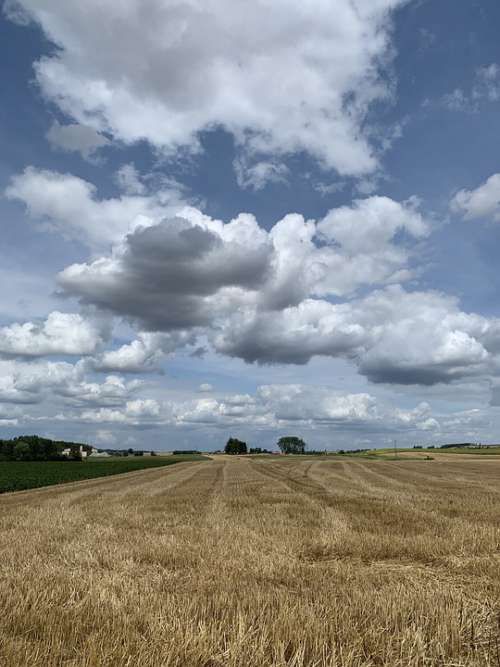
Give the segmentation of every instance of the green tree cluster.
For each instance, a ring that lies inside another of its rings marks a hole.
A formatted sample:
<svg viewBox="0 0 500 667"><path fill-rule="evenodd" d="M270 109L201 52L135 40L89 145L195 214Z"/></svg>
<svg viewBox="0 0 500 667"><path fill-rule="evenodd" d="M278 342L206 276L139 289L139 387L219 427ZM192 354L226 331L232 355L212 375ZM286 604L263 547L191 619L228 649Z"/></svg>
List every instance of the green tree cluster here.
<svg viewBox="0 0 500 667"><path fill-rule="evenodd" d="M284 436L279 439L277 444L281 452L285 454L304 454L306 444L303 439L295 436Z"/></svg>
<svg viewBox="0 0 500 667"><path fill-rule="evenodd" d="M8 440L0 440L0 460L9 461L47 461L68 460L69 457L63 456L62 451L67 448L71 449L71 454L69 458L72 460L82 460L79 452L80 444L62 441L56 441L35 435L24 435ZM86 449L91 449L86 445L82 445Z"/></svg>
<svg viewBox="0 0 500 667"><path fill-rule="evenodd" d="M241 441L236 438L229 438L225 446L224 450L226 454L247 454L247 445L245 442Z"/></svg>

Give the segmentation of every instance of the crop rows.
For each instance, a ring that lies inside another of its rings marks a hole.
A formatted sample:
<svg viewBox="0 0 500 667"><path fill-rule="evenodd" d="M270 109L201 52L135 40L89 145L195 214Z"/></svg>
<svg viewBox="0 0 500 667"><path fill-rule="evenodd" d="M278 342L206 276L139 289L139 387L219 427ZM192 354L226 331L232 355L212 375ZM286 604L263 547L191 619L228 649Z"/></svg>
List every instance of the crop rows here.
<svg viewBox="0 0 500 667"><path fill-rule="evenodd" d="M118 459L83 462L64 461L16 462L0 462L0 493L24 490L57 484L101 477L169 465L182 461L201 459L201 457L191 456L175 456L159 457L130 457Z"/></svg>

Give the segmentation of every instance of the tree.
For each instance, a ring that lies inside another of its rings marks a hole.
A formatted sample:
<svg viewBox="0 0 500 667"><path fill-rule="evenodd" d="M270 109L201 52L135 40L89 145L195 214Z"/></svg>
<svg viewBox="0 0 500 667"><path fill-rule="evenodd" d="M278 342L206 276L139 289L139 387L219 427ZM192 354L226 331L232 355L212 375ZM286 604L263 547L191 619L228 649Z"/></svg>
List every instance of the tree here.
<svg viewBox="0 0 500 667"><path fill-rule="evenodd" d="M247 454L247 445L245 442L241 441L236 438L229 438L227 442L224 450L226 454Z"/></svg>
<svg viewBox="0 0 500 667"><path fill-rule="evenodd" d="M287 454L303 454L306 448L306 444L301 438L294 436L284 436L279 439L277 444L282 453Z"/></svg>
<svg viewBox="0 0 500 667"><path fill-rule="evenodd" d="M28 443L18 440L14 446L14 456L15 460L22 461L30 460L30 447Z"/></svg>

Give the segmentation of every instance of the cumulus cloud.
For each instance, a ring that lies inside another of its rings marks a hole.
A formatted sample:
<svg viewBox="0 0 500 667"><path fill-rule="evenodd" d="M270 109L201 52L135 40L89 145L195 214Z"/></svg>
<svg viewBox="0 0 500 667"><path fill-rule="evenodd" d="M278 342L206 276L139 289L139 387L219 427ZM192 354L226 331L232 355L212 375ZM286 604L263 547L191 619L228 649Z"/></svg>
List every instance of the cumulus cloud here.
<svg viewBox="0 0 500 667"><path fill-rule="evenodd" d="M17 383L17 379L15 375L2 373L0 377L0 403L4 403L33 404L39 402L39 397L37 392L28 390L31 388L26 388L20 389Z"/></svg>
<svg viewBox="0 0 500 667"><path fill-rule="evenodd" d="M447 382L486 371L496 355L500 338L500 320L486 318L476 314L467 314L460 310L456 299L436 292L420 292L406 293L399 286L372 294L355 306L355 320L370 328L374 335L371 342L358 360L360 371L374 382L429 385L441 382Z"/></svg>
<svg viewBox="0 0 500 667"><path fill-rule="evenodd" d="M39 322L27 322L23 324L16 323L0 328L0 355L31 357L49 355L88 355L93 354L103 341L103 329L94 322L84 318L79 314L55 311L50 313L45 321Z"/></svg>
<svg viewBox="0 0 500 667"><path fill-rule="evenodd" d="M292 363L306 363L313 356L318 355L347 358L355 362L361 372L374 382L431 385L440 382L449 382L470 375L484 373L491 369L497 354L500 337L500 321L462 312L453 298L434 292L407 292L397 285L375 292L366 297L341 304L333 304L324 300L310 299L279 312L258 312L234 315L214 338L214 345L218 351L250 361Z"/></svg>
<svg viewBox="0 0 500 667"><path fill-rule="evenodd" d="M62 3L45 0L9 1L9 15L35 20L58 48L35 63L36 78L44 94L77 123L108 132L128 144L145 139L165 151L183 147L199 150L199 132L219 126L230 132L247 154L268 155L306 151L326 167L355 176L371 171L378 165L364 122L371 102L388 98L392 91L382 73L391 56L390 41L391 14L404 0L340 0L334 5L317 0L306 4L297 0L277 0L271 4L261 1L249 3L220 0L200 3L151 0L145 12L141 0L102 3L92 0L82 4L73 0ZM109 25L115 26L114 31L101 32Z"/></svg>
<svg viewBox="0 0 500 667"><path fill-rule="evenodd" d="M298 214L289 214L266 231L251 214L242 214L227 224L209 217L192 207L184 207L182 216L159 218L120 221L113 250L89 262L68 266L58 277L64 292L100 309L139 324L142 330L137 339L95 357L94 368L110 372L139 372L158 369L161 358L182 346L208 341L217 352L259 363L304 363L319 355L351 359L363 374L375 382L429 385L487 372L500 348L497 321L461 312L455 300L437 293L404 291L399 284L413 278L412 255L415 246L429 234L429 224L419 212L416 198L400 203L385 197L373 196L333 209L321 221L306 220ZM88 197L97 222L117 206L121 212L123 200L99 202ZM380 289L360 298L359 288ZM39 349L49 349L44 334Z"/></svg>
<svg viewBox="0 0 500 667"><path fill-rule="evenodd" d="M491 218L496 221L500 221L500 172L489 177L485 183L472 190L463 189L456 193L449 205L453 211L461 214L465 219L470 220L480 218Z"/></svg>
<svg viewBox="0 0 500 667"><path fill-rule="evenodd" d="M193 338L191 334L182 331L168 334L158 333L139 332L138 337L134 340L119 347L105 352L94 360L94 369L101 371L115 371L129 373L158 372L160 368L160 362L165 356L178 348L191 342Z"/></svg>
<svg viewBox="0 0 500 667"><path fill-rule="evenodd" d="M373 382L432 385L487 371L499 349L499 322L460 311L455 299L433 292L406 292L397 282L410 278L411 241L426 237L429 226L419 213L414 200L401 204L384 197L372 197L332 210L316 224L295 214L286 216L267 233L251 215L241 215L226 225L190 208L185 217L166 220L128 235L123 245L110 256L68 267L58 278L65 292L112 313L139 321L146 332L165 332L168 350L195 341L196 335L206 335L217 352L259 363L305 363L317 355L350 359ZM103 368L122 370L138 370L153 366L161 351L161 337L145 333L133 342L103 356ZM357 287L390 284L364 297L354 295ZM341 302L332 302L332 297L343 298Z"/></svg>
<svg viewBox="0 0 500 667"><path fill-rule="evenodd" d="M136 425L141 425L154 424L161 421L160 405L155 399L136 399L138 400L127 401L123 409L101 408L94 410L86 410L81 413L80 418L84 421L99 423L114 423Z"/></svg>
<svg viewBox="0 0 500 667"><path fill-rule="evenodd" d="M279 310L299 303L309 296L332 295L345 296L363 285L401 281L412 277L408 266L410 253L404 240L395 243L395 235L405 232L408 238L426 236L429 227L411 203L401 204L384 197L372 197L332 211L318 225L296 214L286 216L268 232L259 225L252 215L242 214L227 224L203 215L195 209L185 209L183 216L138 229L127 236L119 251L90 263L71 265L60 274L59 281L66 292L117 314L138 319L147 330L170 330L209 326L239 309Z"/></svg>
<svg viewBox="0 0 500 667"><path fill-rule="evenodd" d="M69 382L55 388L55 393L65 398L70 399L73 404L91 404L107 406L121 405L130 395L142 386L142 382L138 381L126 382L119 376L110 375L106 377L104 382L91 382L83 380L79 382Z"/></svg>
<svg viewBox="0 0 500 667"><path fill-rule="evenodd" d="M7 197L24 203L30 216L35 219L45 221L46 228L60 233L65 237L83 242L93 247L105 248L114 243L118 243L126 234L136 229L157 223L166 216L174 214L184 205L179 189L171 184L158 190L153 194L124 194L117 198L99 199L94 185L76 176L28 167L21 174L15 175L6 190ZM122 174L122 183L127 182L129 192L132 175L129 169L127 178Z"/></svg>
<svg viewBox="0 0 500 667"><path fill-rule="evenodd" d="M141 326L137 339L95 357L93 367L110 372L138 372L157 369L162 356L197 340L210 343L217 352L259 363L304 363L319 355L344 358L354 362L362 374L375 382L430 385L488 372L500 347L498 321L462 312L454 299L432 292L405 291L400 284L413 278L413 249L429 234L430 225L420 214L416 197L401 203L386 197L371 196L331 210L320 221L308 220L297 214L289 214L266 231L251 214L241 214L227 224L212 218L191 207L183 207L182 214L166 218L159 198L148 195L126 196L116 200L97 201L90 185L79 179L28 170L11 185L19 192L29 179L40 179L40 199L31 204L40 213L44 209L51 225L70 222L83 230L87 222L81 209L72 216L70 208L78 199L90 217L90 230L109 218L117 223L109 238L113 249L86 263L70 265L58 277L63 292ZM42 191L41 183L68 180L75 202L62 195L65 186L56 194ZM456 200L473 210L476 198L463 195ZM44 334L36 338L39 349L51 349ZM377 289L361 298L360 288Z"/></svg>
<svg viewBox="0 0 500 667"><path fill-rule="evenodd" d="M99 133L94 129L85 125L75 124L62 125L55 121L47 133L46 136L51 146L68 152L79 152L84 158L88 159L93 158L99 149L112 143L106 137Z"/></svg>
<svg viewBox="0 0 500 667"><path fill-rule="evenodd" d="M291 385L265 385L258 388L258 398L273 414L275 419L280 422L307 421L334 424L357 424L371 422L375 422L379 417L375 398L365 393L343 395L324 387L313 387L296 384Z"/></svg>
<svg viewBox="0 0 500 667"><path fill-rule="evenodd" d="M115 406L124 404L132 395L141 388L143 383L139 380L127 382L121 376L109 375L101 383L88 378L88 365L81 361L75 364L64 362L40 362L22 363L12 362L3 367L0 382L0 402L34 404L45 402L54 402L74 406Z"/></svg>

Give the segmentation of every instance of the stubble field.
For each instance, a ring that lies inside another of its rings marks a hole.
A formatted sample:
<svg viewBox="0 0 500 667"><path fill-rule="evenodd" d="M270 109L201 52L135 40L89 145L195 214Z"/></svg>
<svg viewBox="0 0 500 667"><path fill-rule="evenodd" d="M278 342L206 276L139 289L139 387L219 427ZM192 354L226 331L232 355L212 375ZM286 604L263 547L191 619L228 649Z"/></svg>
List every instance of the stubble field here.
<svg viewBox="0 0 500 667"><path fill-rule="evenodd" d="M206 462L194 462L0 497L0 664L9 667L103 666L180 667L360 666L500 665L500 460L369 461L296 458L219 458Z"/></svg>

